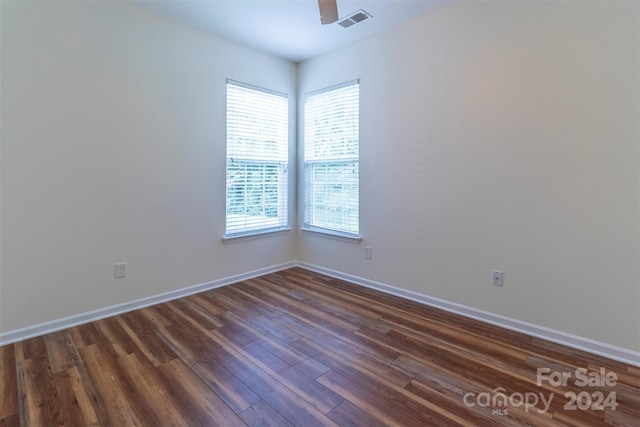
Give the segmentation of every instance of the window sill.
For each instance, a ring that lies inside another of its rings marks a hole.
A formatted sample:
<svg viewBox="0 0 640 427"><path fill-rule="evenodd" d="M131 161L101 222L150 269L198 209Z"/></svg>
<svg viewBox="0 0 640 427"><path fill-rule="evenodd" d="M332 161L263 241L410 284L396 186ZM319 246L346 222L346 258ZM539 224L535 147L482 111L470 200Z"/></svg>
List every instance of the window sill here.
<svg viewBox="0 0 640 427"><path fill-rule="evenodd" d="M359 235L353 235L341 233L334 231L326 229L318 228L301 228L301 231L305 234L307 234L330 239L342 241L355 244L359 244L363 238Z"/></svg>
<svg viewBox="0 0 640 427"><path fill-rule="evenodd" d="M292 229L288 227L286 228L281 228L251 232L248 232L229 235L225 235L222 239L224 244L228 244L240 242L248 240L252 240L262 238L271 237L287 233Z"/></svg>

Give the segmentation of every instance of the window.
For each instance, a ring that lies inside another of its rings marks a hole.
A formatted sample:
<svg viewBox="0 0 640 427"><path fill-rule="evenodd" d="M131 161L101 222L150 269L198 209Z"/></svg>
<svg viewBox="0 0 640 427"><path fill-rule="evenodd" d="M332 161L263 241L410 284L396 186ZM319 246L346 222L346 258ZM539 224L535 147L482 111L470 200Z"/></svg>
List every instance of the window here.
<svg viewBox="0 0 640 427"><path fill-rule="evenodd" d="M341 85L308 94L305 99L304 114L305 229L355 236L359 235L359 81L353 81Z"/></svg>
<svg viewBox="0 0 640 427"><path fill-rule="evenodd" d="M270 231L286 228L288 223L287 178L288 146L288 100L287 95L228 80L227 85L227 155L226 178L226 237Z"/></svg>

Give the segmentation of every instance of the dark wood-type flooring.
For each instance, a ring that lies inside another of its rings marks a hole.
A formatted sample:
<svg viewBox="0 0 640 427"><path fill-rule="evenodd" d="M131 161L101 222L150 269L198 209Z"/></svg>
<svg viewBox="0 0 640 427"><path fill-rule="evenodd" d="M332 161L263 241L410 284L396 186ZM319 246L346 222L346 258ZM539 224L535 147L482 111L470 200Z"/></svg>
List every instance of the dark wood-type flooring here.
<svg viewBox="0 0 640 427"><path fill-rule="evenodd" d="M0 426L89 426L310 426L324 425L359 426L605 425L640 426L640 369L479 322L302 269L295 268L12 344L0 347ZM578 386L575 373L578 368L588 369L592 378L616 374L615 385ZM573 375L563 387L545 381L537 386L537 368ZM615 400L602 401L606 410L566 410L572 394L581 395L579 403L584 408L615 392ZM548 411L540 400L534 407L533 394L551 401ZM524 397L533 405L521 404Z"/></svg>

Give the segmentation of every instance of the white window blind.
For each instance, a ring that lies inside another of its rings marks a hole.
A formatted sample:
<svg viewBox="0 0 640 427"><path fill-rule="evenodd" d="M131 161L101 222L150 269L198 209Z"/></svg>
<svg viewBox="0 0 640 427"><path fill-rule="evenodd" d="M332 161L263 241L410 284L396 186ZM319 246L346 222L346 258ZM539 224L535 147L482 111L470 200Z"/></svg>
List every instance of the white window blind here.
<svg viewBox="0 0 640 427"><path fill-rule="evenodd" d="M273 230L287 227L288 220L287 207L288 115L288 95L274 92L229 80L227 84L227 158L226 181L226 235L231 236Z"/></svg>
<svg viewBox="0 0 640 427"><path fill-rule="evenodd" d="M320 229L354 236L359 234L359 82L353 81L335 87L308 94L305 99L304 116L305 212L305 228Z"/></svg>

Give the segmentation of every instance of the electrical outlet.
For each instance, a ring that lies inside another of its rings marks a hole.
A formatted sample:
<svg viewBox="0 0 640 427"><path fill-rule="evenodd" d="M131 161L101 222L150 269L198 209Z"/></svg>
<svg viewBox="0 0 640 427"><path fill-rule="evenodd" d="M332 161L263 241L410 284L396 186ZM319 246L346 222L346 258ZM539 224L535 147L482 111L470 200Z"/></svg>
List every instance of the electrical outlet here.
<svg viewBox="0 0 640 427"><path fill-rule="evenodd" d="M115 279L125 278L126 276L127 263L126 262L122 262L120 263L116 263L115 266Z"/></svg>
<svg viewBox="0 0 640 427"><path fill-rule="evenodd" d="M493 270L492 273L492 284L496 286L503 286L503 272L501 271Z"/></svg>
<svg viewBox="0 0 640 427"><path fill-rule="evenodd" d="M365 247L365 259L369 260L372 259L372 248L370 247Z"/></svg>

